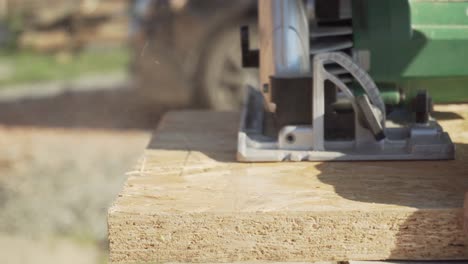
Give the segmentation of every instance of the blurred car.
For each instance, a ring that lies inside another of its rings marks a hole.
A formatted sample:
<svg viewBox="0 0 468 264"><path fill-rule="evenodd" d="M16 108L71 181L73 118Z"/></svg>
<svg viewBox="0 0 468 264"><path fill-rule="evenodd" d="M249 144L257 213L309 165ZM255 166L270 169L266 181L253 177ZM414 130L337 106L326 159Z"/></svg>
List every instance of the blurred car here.
<svg viewBox="0 0 468 264"><path fill-rule="evenodd" d="M239 27L246 24L255 24L256 16L256 0L240 0L236 1L214 0L193 1L187 0L135 0L132 5L131 40L133 53L132 66L135 86L146 101L153 104L176 106L186 106L196 104L219 110L232 110L239 109L244 96L245 84L254 84L258 82L256 70L246 70L241 67L241 61ZM256 34L254 28L251 38L254 45L256 38Z"/></svg>

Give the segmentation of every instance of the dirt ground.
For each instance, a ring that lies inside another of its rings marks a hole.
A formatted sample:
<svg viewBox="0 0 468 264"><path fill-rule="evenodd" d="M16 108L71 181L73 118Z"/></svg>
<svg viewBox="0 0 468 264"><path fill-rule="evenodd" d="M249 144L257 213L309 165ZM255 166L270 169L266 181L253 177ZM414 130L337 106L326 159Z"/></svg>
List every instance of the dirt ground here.
<svg viewBox="0 0 468 264"><path fill-rule="evenodd" d="M2 263L106 263L107 235L106 212L108 207L121 188L126 177L125 172L130 170L149 140L150 132L156 125L164 109L143 104L135 97L132 90L124 82L119 85L112 84L112 87L97 87L96 89L64 88L58 92L55 86L49 94L46 89L38 96L24 90L13 96L8 92L0 91L0 185L0 259Z"/></svg>

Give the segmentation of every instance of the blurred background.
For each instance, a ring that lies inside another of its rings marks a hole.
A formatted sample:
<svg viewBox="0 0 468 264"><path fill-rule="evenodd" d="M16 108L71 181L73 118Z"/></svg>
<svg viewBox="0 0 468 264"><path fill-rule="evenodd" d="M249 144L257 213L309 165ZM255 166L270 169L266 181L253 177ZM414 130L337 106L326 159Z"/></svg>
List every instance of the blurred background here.
<svg viewBox="0 0 468 264"><path fill-rule="evenodd" d="M161 116L168 110L184 108L204 108L227 111L238 110L242 101L245 84L258 85L258 71L241 68L239 25L249 25L252 49L257 49L256 0L0 0L0 263L107 263L107 209L121 189L126 177L145 147ZM448 94L445 89L436 89L432 94L437 103L466 102L468 97L463 84Z"/></svg>
<svg viewBox="0 0 468 264"><path fill-rule="evenodd" d="M149 140L150 134L165 111L184 107L235 110L239 108L243 93L242 84L258 82L255 71L241 71L238 25L254 22L256 1L244 0L237 1L207 0L201 1L167 0L0 0L0 168L0 263L106 263L107 251L107 232L106 215L107 209L120 190L126 177L125 172L130 170Z"/></svg>

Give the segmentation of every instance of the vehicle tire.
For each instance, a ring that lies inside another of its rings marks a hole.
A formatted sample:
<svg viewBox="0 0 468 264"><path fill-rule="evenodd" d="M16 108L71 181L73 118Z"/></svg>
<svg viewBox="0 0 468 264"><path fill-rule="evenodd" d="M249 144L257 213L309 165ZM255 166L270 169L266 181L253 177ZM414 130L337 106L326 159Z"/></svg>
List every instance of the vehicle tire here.
<svg viewBox="0 0 468 264"><path fill-rule="evenodd" d="M243 68L241 61L240 28L241 23L235 23L225 27L214 35L210 44L205 51L202 60L197 83L199 87L198 91L200 91L199 98L204 105L215 110L239 110L245 97L245 93L247 85L258 87L259 78L258 75L258 69ZM250 37L251 47L257 47L257 32L256 27L250 26L251 30Z"/></svg>

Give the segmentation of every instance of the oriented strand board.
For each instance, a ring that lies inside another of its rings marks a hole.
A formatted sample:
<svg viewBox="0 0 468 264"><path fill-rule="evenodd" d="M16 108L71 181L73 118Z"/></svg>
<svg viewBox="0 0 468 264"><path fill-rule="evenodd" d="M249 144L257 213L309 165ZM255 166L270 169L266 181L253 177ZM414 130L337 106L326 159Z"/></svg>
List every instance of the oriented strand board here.
<svg viewBox="0 0 468 264"><path fill-rule="evenodd" d="M236 134L239 115L232 113L198 112L173 112L166 115L136 168L130 173L125 187L109 211L110 261L114 263L207 262L247 262L254 261L299 262L340 260L425 259L468 259L468 240L463 231L463 206L464 194L468 187L468 105L437 106L435 115L457 144L457 160L449 161L282 163L241 164L235 162Z"/></svg>

